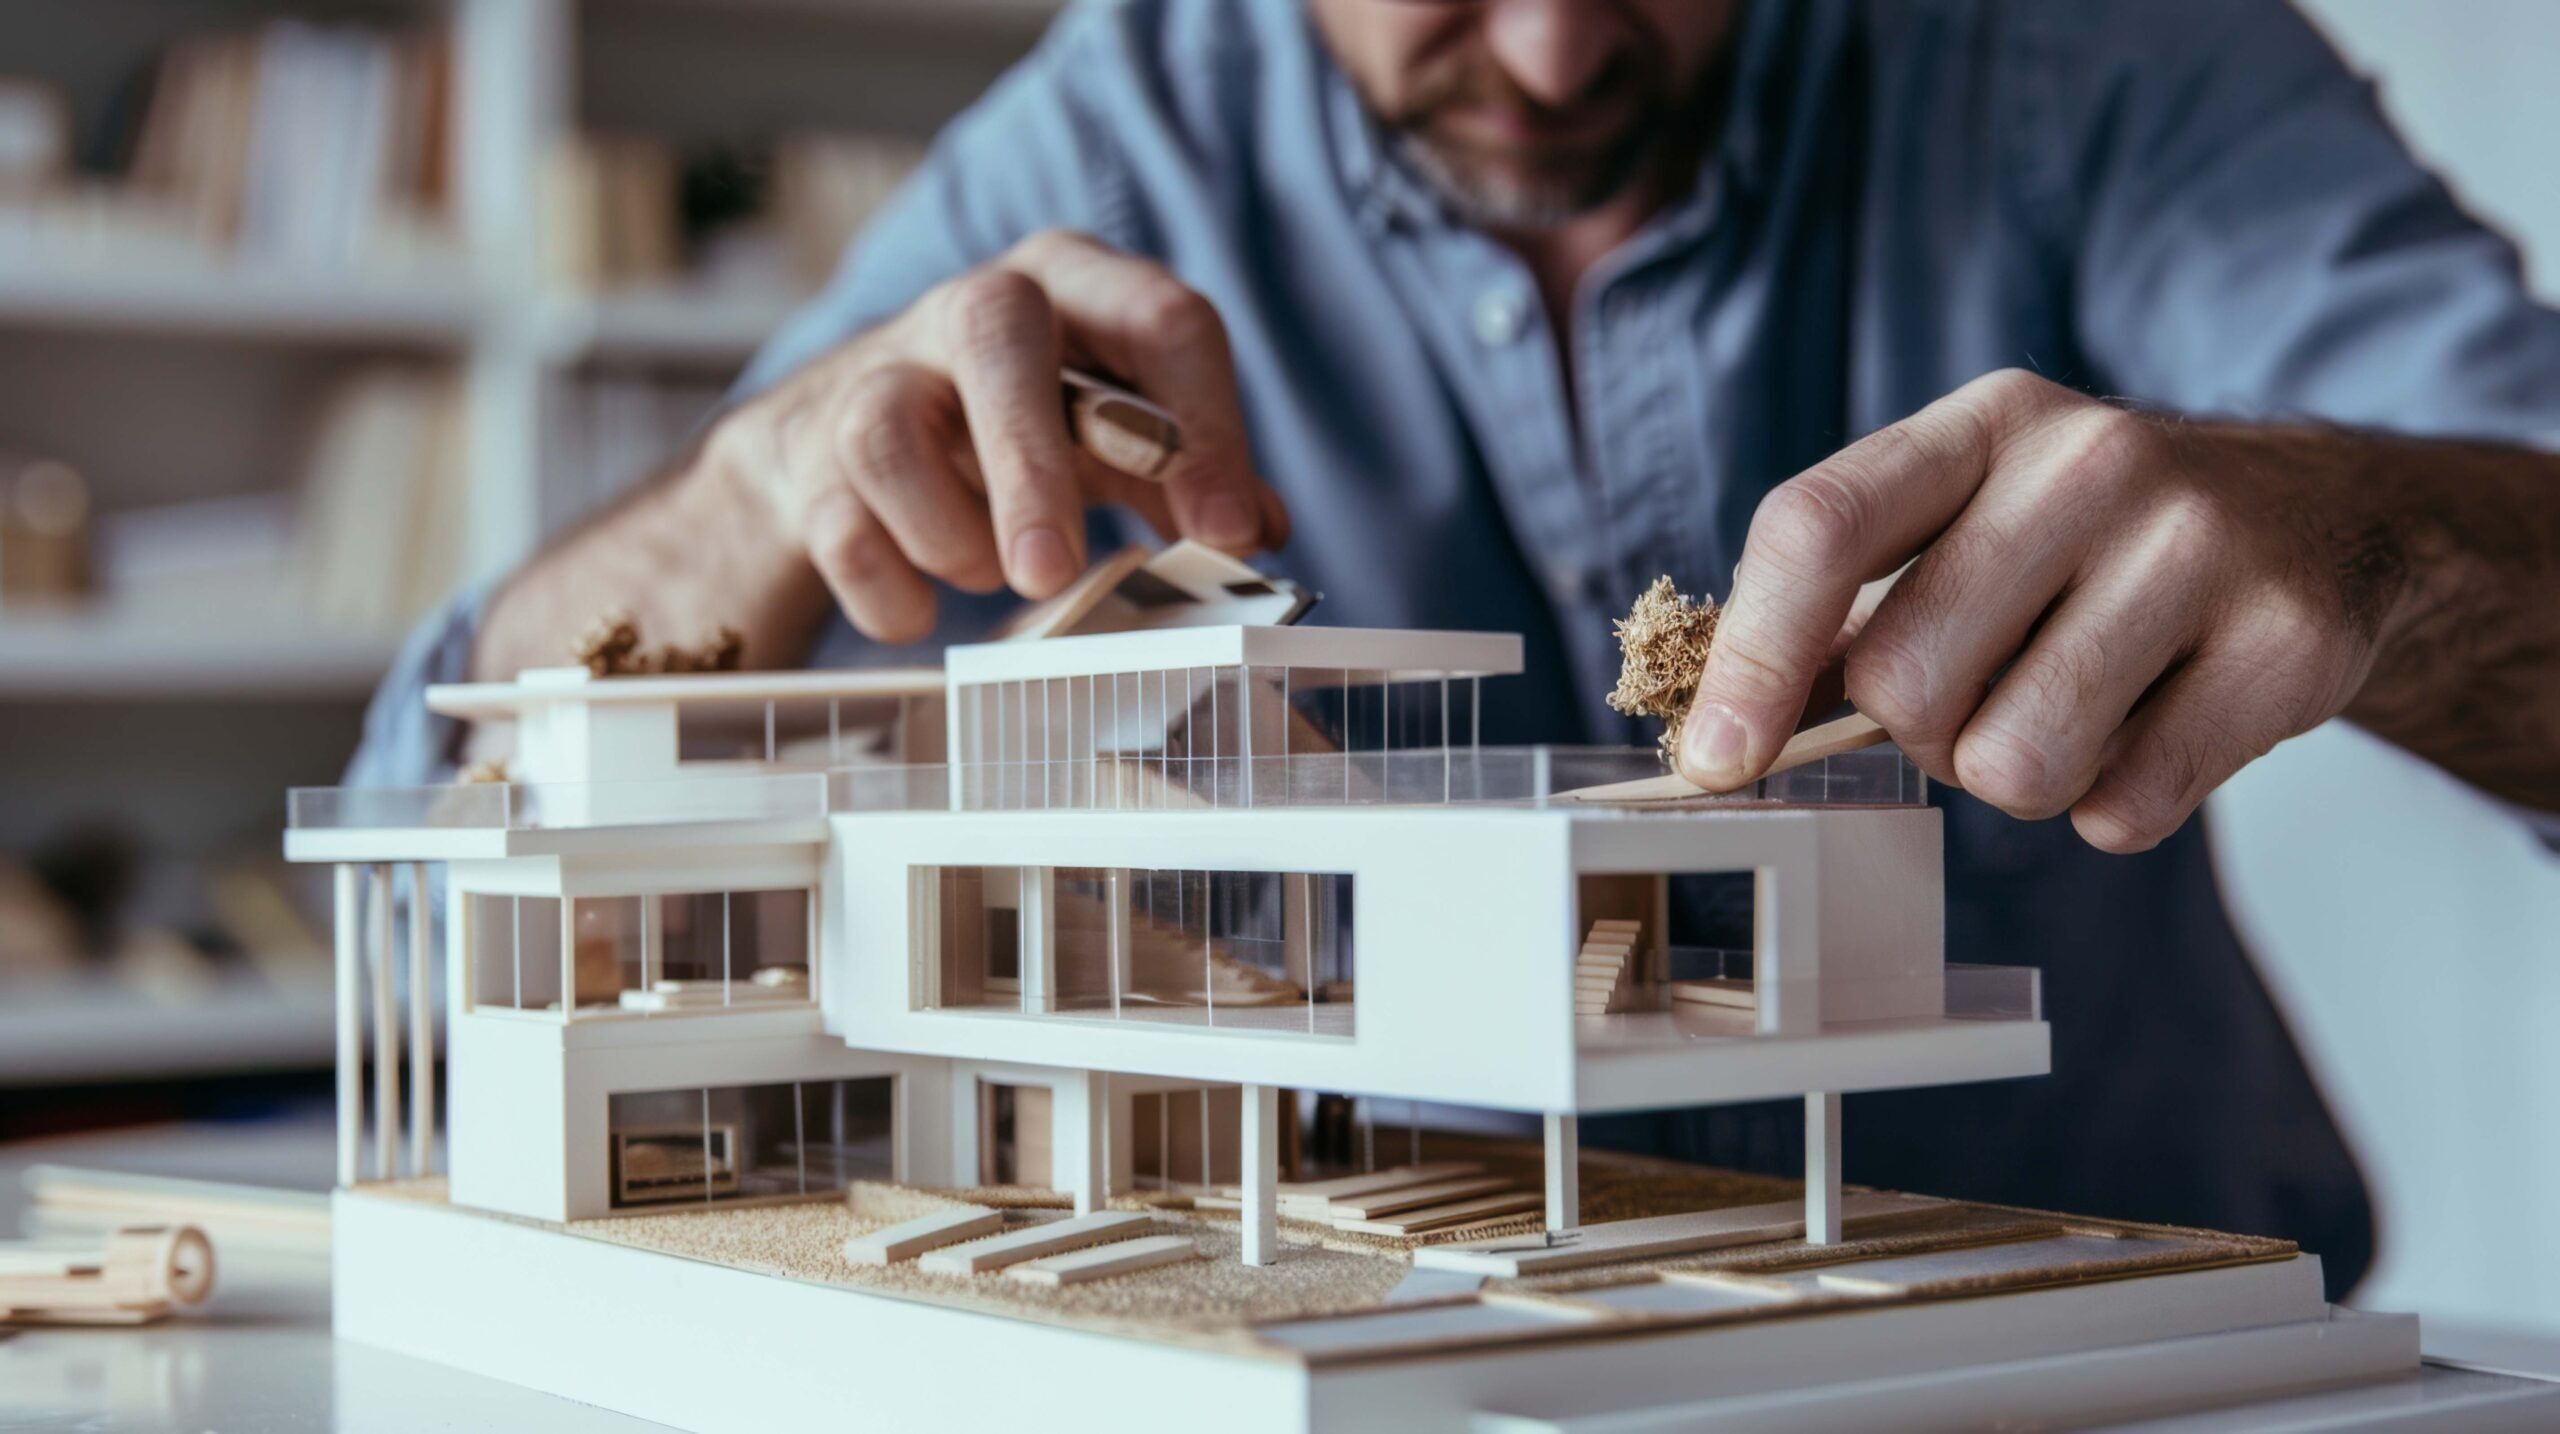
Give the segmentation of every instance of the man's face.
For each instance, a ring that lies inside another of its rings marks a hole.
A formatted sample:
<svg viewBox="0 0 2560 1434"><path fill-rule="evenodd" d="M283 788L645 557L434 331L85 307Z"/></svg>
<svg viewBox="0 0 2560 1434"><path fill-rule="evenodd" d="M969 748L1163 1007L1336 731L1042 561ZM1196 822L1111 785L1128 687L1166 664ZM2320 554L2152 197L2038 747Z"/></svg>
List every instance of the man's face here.
<svg viewBox="0 0 2560 1434"><path fill-rule="evenodd" d="M1407 158L1471 220L1497 228L1548 228L1600 207L1646 175L1695 109L1738 0L1309 0L1317 24L1338 61Z"/></svg>

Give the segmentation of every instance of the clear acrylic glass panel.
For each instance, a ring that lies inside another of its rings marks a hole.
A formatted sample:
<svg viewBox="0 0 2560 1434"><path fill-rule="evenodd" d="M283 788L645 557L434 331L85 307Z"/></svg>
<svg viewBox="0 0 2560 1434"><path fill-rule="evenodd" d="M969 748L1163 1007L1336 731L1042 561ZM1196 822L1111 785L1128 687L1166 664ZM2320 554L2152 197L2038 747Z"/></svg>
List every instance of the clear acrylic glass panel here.
<svg viewBox="0 0 2560 1434"><path fill-rule="evenodd" d="M706 1094L700 1087L675 1090L615 1093L608 1098L608 1191L610 1208L709 1202L736 1187L738 1149L731 1130L714 1130L706 1115Z"/></svg>
<svg viewBox="0 0 2560 1434"><path fill-rule="evenodd" d="M573 1006L577 1011L618 1010L623 991L643 987L643 898L636 896L570 898L570 920L575 945L572 956Z"/></svg>

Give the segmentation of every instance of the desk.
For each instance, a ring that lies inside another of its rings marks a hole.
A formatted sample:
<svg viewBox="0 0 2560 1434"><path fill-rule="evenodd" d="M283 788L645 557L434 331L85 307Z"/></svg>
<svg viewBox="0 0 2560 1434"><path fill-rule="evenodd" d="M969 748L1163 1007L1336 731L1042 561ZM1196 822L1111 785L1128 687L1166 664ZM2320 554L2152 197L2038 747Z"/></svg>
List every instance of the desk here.
<svg viewBox="0 0 2560 1434"><path fill-rule="evenodd" d="M230 1245L217 1248L218 1288L206 1307L142 1329L34 1329L0 1341L0 1427L100 1431L257 1431L261 1430L460 1431L538 1430L563 1434L620 1434L666 1427L330 1337L327 1258ZM2147 1434L2201 1434L2278 1426L2300 1430L2414 1429L2539 1430L2560 1427L2560 1385L2430 1361L2416 1379L2110 1427ZM15 1233L25 1205L19 1175L29 1164L56 1163L324 1190L332 1177L334 1129L324 1106L274 1123L156 1128L0 1147L0 1225ZM2546 1368L2560 1350L2510 1346L2511 1362Z"/></svg>
<svg viewBox="0 0 2560 1434"><path fill-rule="evenodd" d="M386 1431L558 1431L562 1434L623 1434L665 1427L391 1353L331 1339L326 1255L262 1249L218 1241L216 1291L204 1306L146 1328L30 1329L0 1341L0 1427L94 1431ZM332 1177L334 1133L325 1108L277 1124L172 1127L0 1146L0 1230L18 1234L25 1203L19 1176L32 1163L57 1163L324 1190Z"/></svg>

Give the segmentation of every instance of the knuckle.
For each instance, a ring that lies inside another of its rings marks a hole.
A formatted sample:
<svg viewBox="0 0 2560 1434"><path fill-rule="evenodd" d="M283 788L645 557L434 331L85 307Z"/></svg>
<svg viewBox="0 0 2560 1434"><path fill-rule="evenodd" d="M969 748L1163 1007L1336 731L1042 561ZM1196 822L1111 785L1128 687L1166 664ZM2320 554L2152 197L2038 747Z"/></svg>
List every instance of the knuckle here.
<svg viewBox="0 0 2560 1434"><path fill-rule="evenodd" d="M894 472L911 464L921 447L915 409L915 385L911 376L897 369L880 369L859 374L849 381L840 398L838 417L838 450L862 465Z"/></svg>
<svg viewBox="0 0 2560 1434"><path fill-rule="evenodd" d="M2222 505L2210 495L2187 487L2178 487L2158 497L2151 522L2155 542L2165 554L2182 563L2219 553L2228 535L2229 516Z"/></svg>
<svg viewBox="0 0 2560 1434"><path fill-rule="evenodd" d="M2107 688L2111 668L2106 640L2102 635L2093 633L2036 644L2018 659L2010 675L2023 695L2039 709L2056 716L2083 711L2095 703Z"/></svg>
<svg viewBox="0 0 2560 1434"><path fill-rule="evenodd" d="M1994 402L2009 403L2025 401L2041 401L2070 392L2021 366L2012 365L1987 372L1969 386Z"/></svg>
<svg viewBox="0 0 2560 1434"><path fill-rule="evenodd" d="M2070 794L2060 791L2050 758L2037 744L1995 723L1978 723L1966 730L1954 748L1953 765L1965 790L2012 815L2031 820L2052 816L2067 807Z"/></svg>
<svg viewBox="0 0 2560 1434"><path fill-rule="evenodd" d="M982 357L1039 337L1054 320L1044 289L1028 276L999 267L982 267L948 282L945 302L952 326L951 338L963 355Z"/></svg>
<svg viewBox="0 0 2560 1434"><path fill-rule="evenodd" d="M1080 252L1093 247L1093 241L1087 236L1075 230L1058 227L1049 227L1033 231L1016 242L1008 251L1009 257L1033 261L1049 260L1066 254Z"/></svg>
<svg viewBox="0 0 2560 1434"><path fill-rule="evenodd" d="M2176 831L2195 802L2184 795L2190 782L2179 777L2173 767L2184 764L2192 772L2201 762L2200 752L2189 756L2162 753L2160 760L2168 765L2148 765L2116 774L2071 809L2074 824L2084 837L2105 851L2127 854L2150 849ZM2165 745L2196 747L2170 739Z"/></svg>
<svg viewBox="0 0 2560 1434"><path fill-rule="evenodd" d="M1751 525L1749 544L1799 578L1813 578L1839 566L1855 551L1860 536L1870 522L1859 486L1835 473L1818 468L1780 485L1761 502Z"/></svg>
<svg viewBox="0 0 2560 1434"><path fill-rule="evenodd" d="M1138 335L1160 348L1179 351L1224 341L1223 324L1213 305L1203 296L1168 276L1160 276L1143 286L1133 305L1130 321Z"/></svg>
<svg viewBox="0 0 2560 1434"><path fill-rule="evenodd" d="M1764 654L1756 642L1747 640L1717 643L1711 650L1709 668L1720 695L1752 704L1777 700L1792 694L1796 683L1787 670Z"/></svg>
<svg viewBox="0 0 2560 1434"><path fill-rule="evenodd" d="M2113 801L2092 799L2072 808L2071 817L2075 829L2090 845L2110 854L2133 855L2153 848L2175 828L2160 830L2129 817Z"/></svg>
<svg viewBox="0 0 2560 1434"><path fill-rule="evenodd" d="M1907 733L1912 741L1924 741L1934 733L1927 718L1930 702L1925 666L1903 642L1888 633L1869 633L1853 644L1843 664L1847 695L1854 704L1900 737Z"/></svg>
<svg viewBox="0 0 2560 1434"><path fill-rule="evenodd" d="M2089 403L2059 421L2054 429L2055 477L2076 484L2099 483L2115 487L2158 472L2162 469L2162 437L2153 421L2128 410L2101 403Z"/></svg>

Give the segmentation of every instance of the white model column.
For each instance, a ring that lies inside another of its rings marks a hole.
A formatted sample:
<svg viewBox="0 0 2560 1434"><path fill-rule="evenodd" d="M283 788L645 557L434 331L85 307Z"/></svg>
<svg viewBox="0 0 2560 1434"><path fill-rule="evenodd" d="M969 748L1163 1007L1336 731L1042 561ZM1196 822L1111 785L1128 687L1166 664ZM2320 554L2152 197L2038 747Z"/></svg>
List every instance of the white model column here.
<svg viewBox="0 0 2560 1434"><path fill-rule="evenodd" d="M413 862L410 867L412 887L408 942L409 1174L420 1176L428 1175L434 1135L433 1034L434 991L430 975L431 914L427 865Z"/></svg>
<svg viewBox="0 0 2560 1434"><path fill-rule="evenodd" d="M1836 1244L1842 1242L1841 1145L1841 1096L1834 1091L1806 1094L1805 1139L1806 1239L1809 1244Z"/></svg>
<svg viewBox="0 0 2560 1434"><path fill-rule="evenodd" d="M1276 1197L1279 1117L1276 1086L1246 1085L1241 1087L1242 1263L1259 1266L1275 1263L1277 1256Z"/></svg>
<svg viewBox="0 0 2560 1434"><path fill-rule="evenodd" d="M382 1180L396 1179L400 1083L400 1027L397 1014L393 944L393 869L386 863L368 867L366 967L372 988L373 1050L375 1073L375 1177Z"/></svg>
<svg viewBox="0 0 2560 1434"><path fill-rule="evenodd" d="M1131 870L1115 868L1109 872L1107 891L1107 939L1109 947L1108 963L1112 1012L1115 1018L1119 1015L1123 998L1133 988L1131 900L1135 891Z"/></svg>
<svg viewBox="0 0 2560 1434"><path fill-rule="evenodd" d="M1049 1014L1057 1009L1055 938L1054 868L1023 868L1020 875L1018 952L1020 1009L1027 1014Z"/></svg>
<svg viewBox="0 0 2560 1434"><path fill-rule="evenodd" d="M1061 1180L1078 1215L1092 1214L1104 1204L1107 1176L1105 1129L1108 1115L1107 1077L1101 1072L1088 1071L1071 1074L1054 1092L1053 1137L1056 1147L1053 1177Z"/></svg>
<svg viewBox="0 0 2560 1434"><path fill-rule="evenodd" d="M337 1184L345 1188L357 1183L361 1127L361 907L360 865L339 863L334 869L336 1054Z"/></svg>
<svg viewBox="0 0 2560 1434"><path fill-rule="evenodd" d="M1579 1223L1578 1156L1579 1146L1578 1115L1549 1113L1544 1118L1545 1200L1545 1225L1549 1231L1562 1231L1577 1228Z"/></svg>

